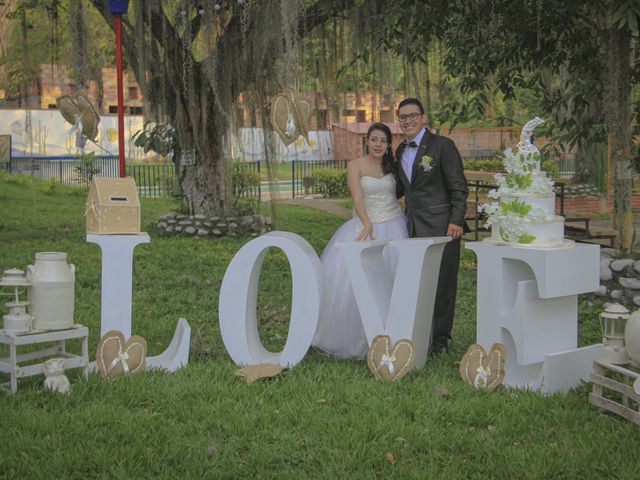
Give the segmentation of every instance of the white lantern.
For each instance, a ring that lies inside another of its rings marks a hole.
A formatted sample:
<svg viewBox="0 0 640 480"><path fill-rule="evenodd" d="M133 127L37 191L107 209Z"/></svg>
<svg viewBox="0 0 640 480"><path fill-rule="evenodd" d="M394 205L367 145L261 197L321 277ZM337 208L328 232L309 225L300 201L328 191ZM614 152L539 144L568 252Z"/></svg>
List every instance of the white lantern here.
<svg viewBox="0 0 640 480"><path fill-rule="evenodd" d="M3 329L7 331L16 333L29 331L32 327L33 321L33 317L27 313L27 307L30 302L26 300L20 300L21 288L24 293L30 284L22 270L16 269L11 269L4 272L3 276L0 280L0 287L13 287L13 291L9 295L13 296L13 300L4 305L9 308L9 314L3 315Z"/></svg>
<svg viewBox="0 0 640 480"><path fill-rule="evenodd" d="M629 318L629 311L623 306L619 304L606 303L604 311L600 315L601 322L603 326L603 344L604 344L602 361L609 363L622 365L629 363L629 359L625 345L625 329L627 321Z"/></svg>

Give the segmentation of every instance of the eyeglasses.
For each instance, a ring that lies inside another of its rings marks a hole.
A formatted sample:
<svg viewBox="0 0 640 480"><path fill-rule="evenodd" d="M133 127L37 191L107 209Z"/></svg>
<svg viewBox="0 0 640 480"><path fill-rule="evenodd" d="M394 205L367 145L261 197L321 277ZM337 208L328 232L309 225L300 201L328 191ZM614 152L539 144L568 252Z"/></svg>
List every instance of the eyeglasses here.
<svg viewBox="0 0 640 480"><path fill-rule="evenodd" d="M412 120L413 121L418 119L422 114L417 112L409 114L402 114L398 115L398 117L399 121L404 122L408 120Z"/></svg>

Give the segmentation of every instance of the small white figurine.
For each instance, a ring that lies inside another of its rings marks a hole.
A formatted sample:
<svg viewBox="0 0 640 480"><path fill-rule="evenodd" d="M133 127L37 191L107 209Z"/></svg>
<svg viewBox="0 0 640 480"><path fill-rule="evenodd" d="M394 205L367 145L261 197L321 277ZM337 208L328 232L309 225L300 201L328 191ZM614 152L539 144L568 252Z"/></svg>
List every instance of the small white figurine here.
<svg viewBox="0 0 640 480"><path fill-rule="evenodd" d="M45 376L44 385L45 388L59 393L65 394L70 391L70 383L68 379L64 374L64 366L65 358L53 358L45 362L43 367Z"/></svg>

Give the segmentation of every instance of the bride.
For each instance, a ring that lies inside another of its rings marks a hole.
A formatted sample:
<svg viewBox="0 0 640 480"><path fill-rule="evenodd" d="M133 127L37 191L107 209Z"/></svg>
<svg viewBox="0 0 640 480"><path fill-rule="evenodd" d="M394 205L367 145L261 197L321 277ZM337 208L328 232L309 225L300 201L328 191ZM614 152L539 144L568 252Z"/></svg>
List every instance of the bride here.
<svg viewBox="0 0 640 480"><path fill-rule="evenodd" d="M395 171L396 167L391 146L392 137L389 127L382 123L373 123L367 133L364 156L348 162L347 179L353 202L354 215L336 231L321 256L323 270L324 298L318 325L312 344L329 355L345 358L365 356L369 347L341 251L336 247L336 243L345 242L373 240L399 240L408 238L406 221L396 197ZM390 247L386 247L383 254L387 267L393 271L397 264L397 257Z"/></svg>

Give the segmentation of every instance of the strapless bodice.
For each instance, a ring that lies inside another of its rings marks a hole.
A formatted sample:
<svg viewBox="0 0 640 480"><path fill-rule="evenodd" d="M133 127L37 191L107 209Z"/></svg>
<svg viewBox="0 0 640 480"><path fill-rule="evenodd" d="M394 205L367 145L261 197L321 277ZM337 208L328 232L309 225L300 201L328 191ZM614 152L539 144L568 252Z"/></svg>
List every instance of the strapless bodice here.
<svg viewBox="0 0 640 480"><path fill-rule="evenodd" d="M395 218L403 214L399 204L396 198L396 186L394 174L389 174L381 178L368 176L364 176L360 178L363 195L363 201L365 209L370 220L375 223L381 223ZM354 217L356 217L355 210Z"/></svg>

